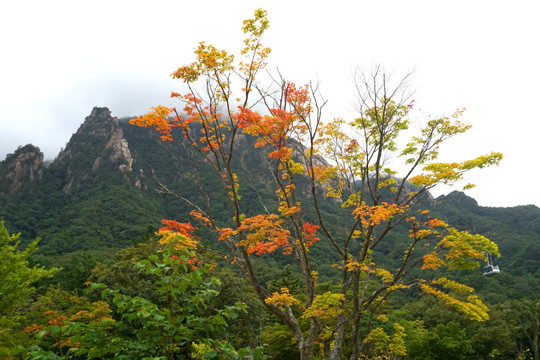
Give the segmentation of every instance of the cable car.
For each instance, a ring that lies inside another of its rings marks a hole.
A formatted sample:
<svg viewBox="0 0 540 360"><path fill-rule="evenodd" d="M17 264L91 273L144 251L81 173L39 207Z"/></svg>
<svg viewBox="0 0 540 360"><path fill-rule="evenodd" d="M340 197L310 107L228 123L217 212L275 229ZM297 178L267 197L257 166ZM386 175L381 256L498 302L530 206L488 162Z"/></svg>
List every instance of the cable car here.
<svg viewBox="0 0 540 360"><path fill-rule="evenodd" d="M500 272L499 266L493 265L492 256L492 254L486 252L487 265L483 268L483 275L486 275L499 274Z"/></svg>

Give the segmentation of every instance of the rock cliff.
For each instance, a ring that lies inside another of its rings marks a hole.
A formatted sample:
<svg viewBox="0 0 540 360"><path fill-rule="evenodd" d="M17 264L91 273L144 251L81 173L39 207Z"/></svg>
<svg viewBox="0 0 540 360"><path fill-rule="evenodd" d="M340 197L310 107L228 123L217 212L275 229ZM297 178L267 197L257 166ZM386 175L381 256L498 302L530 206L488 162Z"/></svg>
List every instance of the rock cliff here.
<svg viewBox="0 0 540 360"><path fill-rule="evenodd" d="M42 180L44 168L43 163L43 154L38 147L29 144L19 148L12 154L8 154L5 160L0 163L0 193L11 195L21 188L27 189Z"/></svg>
<svg viewBox="0 0 540 360"><path fill-rule="evenodd" d="M62 150L51 166L64 167L66 183L63 190L68 193L79 187L92 173L104 169L114 169L122 173L128 173L133 171L133 160L128 142L124 135L118 119L112 116L108 108L95 107L71 139L66 148Z"/></svg>

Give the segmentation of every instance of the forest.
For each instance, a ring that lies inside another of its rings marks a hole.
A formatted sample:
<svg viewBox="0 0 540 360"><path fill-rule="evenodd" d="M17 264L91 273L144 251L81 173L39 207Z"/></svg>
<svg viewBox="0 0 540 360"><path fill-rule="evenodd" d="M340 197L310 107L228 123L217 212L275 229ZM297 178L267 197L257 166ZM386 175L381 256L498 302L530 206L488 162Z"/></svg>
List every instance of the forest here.
<svg viewBox="0 0 540 360"><path fill-rule="evenodd" d="M195 60L171 73L184 90L170 94L179 101L179 108L157 106L141 117L117 119L105 108L95 108L54 161L46 167L34 145L22 146L0 163L0 357L8 359L236 359L538 359L540 291L539 259L540 211L537 207L485 208L459 190L435 199L429 192L443 183L465 191L475 184L463 184L464 175L501 163L503 155L494 151L459 162L440 162L439 153L444 142L471 129L460 120L462 108L447 116L411 121L415 105L409 90L409 74L397 79L378 65L369 73L355 73L357 119L329 119L317 84L298 85L267 69L271 49L262 44L270 22L261 8L243 23L244 47L237 56L202 42L194 51ZM484 275L487 253L500 268L500 273ZM26 180L17 182L19 169L29 169Z"/></svg>

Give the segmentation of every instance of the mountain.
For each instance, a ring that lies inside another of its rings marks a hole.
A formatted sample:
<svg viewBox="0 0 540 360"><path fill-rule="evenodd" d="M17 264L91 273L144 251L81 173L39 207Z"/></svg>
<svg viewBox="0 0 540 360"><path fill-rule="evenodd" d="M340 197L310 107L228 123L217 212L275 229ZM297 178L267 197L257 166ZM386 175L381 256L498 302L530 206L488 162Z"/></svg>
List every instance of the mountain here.
<svg viewBox="0 0 540 360"><path fill-rule="evenodd" d="M129 176L133 171L133 160L128 142L123 133L119 120L111 115L110 111L106 108L94 108L91 113L70 140L65 149L62 150L51 166L61 168L65 175L65 183L62 189L63 193L71 193L76 191L88 180L97 174L102 174L104 169L124 175L127 181L133 180L133 176Z"/></svg>
<svg viewBox="0 0 540 360"><path fill-rule="evenodd" d="M212 170L205 163L199 163L195 167L189 153L180 147L161 142L159 136L152 130L130 125L128 119L119 119L111 115L109 109L95 107L57 157L47 167L43 167L43 156L39 149L31 145L20 148L0 163L0 218L4 219L7 227L12 232L21 232L23 239L41 238L39 254L48 257L56 257L75 252L91 250L110 257L118 249L127 246L159 226L160 219L167 218L188 222L191 208L185 203L160 191L157 180L167 185L171 190L194 194L199 190L193 179L201 171L204 175ZM243 137L238 146L242 147L243 154L241 163L235 164L247 191L245 195L246 203L260 195L272 197L274 192L264 189L249 191L264 183L260 170L262 153L252 152L253 145L247 137ZM217 218L227 216L225 198L217 196L213 201L212 208ZM214 176L205 176L205 187L211 192L220 194L221 184ZM202 196L194 201L202 206L205 200Z"/></svg>
<svg viewBox="0 0 540 360"><path fill-rule="evenodd" d="M39 255L43 259L59 259L73 253L89 251L105 258L110 257L117 249L125 247L154 231L163 217L187 222L191 208L182 201L161 191L157 181L167 185L171 191L186 194L199 193L195 179L201 171L207 191L220 193L221 185L216 176L206 176L211 170L203 161L194 165L190 153L181 147L162 142L153 130L130 125L127 119L114 118L108 109L95 107L54 161L47 166L43 165L43 154L33 145L22 146L0 163L0 215L10 232L21 232L26 242L41 236ZM492 208L479 206L475 200L460 192L454 192L436 199L429 198L427 204L435 215L462 229L486 235L499 244L502 256L498 261L504 274L509 274L508 282L513 281L511 276L528 277L539 277L537 260L540 256L540 209L534 206L524 206L509 208ZM265 155L255 149L250 137L241 137L238 143L240 161L234 164L245 191L242 200L246 205L246 215L256 211L257 205L263 203L271 210L277 207L274 194L266 184L269 180L264 176ZM339 204L328 202L321 205L324 211L334 217L336 227L345 217ZM219 196L213 200L211 207L215 217L227 219L227 202ZM322 260L317 264L320 274L332 274L331 261ZM323 244L313 248L313 255L323 259L328 253ZM391 245L382 249L390 256L399 256L400 246ZM202 196L193 201L202 206L205 200ZM316 217L308 212L305 216Z"/></svg>
<svg viewBox="0 0 540 360"><path fill-rule="evenodd" d="M7 156L0 166L2 170L0 180L0 217L4 218L7 226L11 231L20 232L25 240L41 236L40 250L42 254L55 255L82 250L125 247L143 233L150 224L156 224L162 215L159 211L159 201L148 191L140 191L148 188L147 176L143 168L133 168L134 160L132 153L140 148L134 149L124 134L123 127L128 126L127 121L122 122L111 115L107 108L94 108L66 146L48 167L43 167L43 156L35 146L28 145ZM152 135L146 132L150 140Z"/></svg>

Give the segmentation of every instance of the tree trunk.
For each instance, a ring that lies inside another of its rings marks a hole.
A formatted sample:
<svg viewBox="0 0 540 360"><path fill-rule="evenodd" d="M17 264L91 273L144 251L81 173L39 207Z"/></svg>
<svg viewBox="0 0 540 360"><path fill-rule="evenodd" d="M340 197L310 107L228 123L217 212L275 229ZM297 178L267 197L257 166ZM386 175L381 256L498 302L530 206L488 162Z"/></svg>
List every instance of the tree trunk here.
<svg viewBox="0 0 540 360"><path fill-rule="evenodd" d="M334 343L333 350L328 360L340 360L342 351L342 348L344 337L345 326L343 324L337 331L336 335L334 339ZM343 316L341 315L339 316L338 317L338 323Z"/></svg>
<svg viewBox="0 0 540 360"><path fill-rule="evenodd" d="M539 325L540 327L539 319L537 314L531 315L532 319L533 317L533 338L532 345L534 354L534 358L535 360L539 360L538 342L539 340Z"/></svg>
<svg viewBox="0 0 540 360"><path fill-rule="evenodd" d="M304 341L299 345L300 359L303 360L312 360L313 358L313 344L308 341Z"/></svg>

